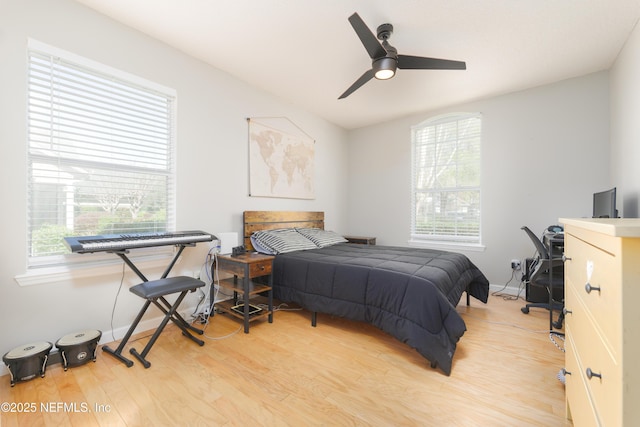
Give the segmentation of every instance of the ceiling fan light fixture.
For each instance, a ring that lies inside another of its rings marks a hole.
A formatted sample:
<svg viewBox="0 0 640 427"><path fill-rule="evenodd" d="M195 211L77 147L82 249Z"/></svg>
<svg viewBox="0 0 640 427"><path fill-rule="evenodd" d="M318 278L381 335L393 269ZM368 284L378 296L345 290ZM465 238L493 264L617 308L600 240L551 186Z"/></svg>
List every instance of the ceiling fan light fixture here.
<svg viewBox="0 0 640 427"><path fill-rule="evenodd" d="M395 74L395 70L389 70L384 69L377 71L375 74L375 78L380 80L384 80L392 78Z"/></svg>
<svg viewBox="0 0 640 427"><path fill-rule="evenodd" d="M395 58L389 57L383 57L373 62L372 67L375 79L383 80L390 79L395 75L397 67L397 62Z"/></svg>
<svg viewBox="0 0 640 427"><path fill-rule="evenodd" d="M338 99L344 99L373 78L380 80L385 80L393 78L397 69L414 69L429 70L433 69L448 70L466 70L466 62L407 55L399 55L396 48L390 45L388 40L393 31L393 25L388 23L378 26L377 35L373 33L358 14L354 13L348 19L372 61L372 67L359 77Z"/></svg>

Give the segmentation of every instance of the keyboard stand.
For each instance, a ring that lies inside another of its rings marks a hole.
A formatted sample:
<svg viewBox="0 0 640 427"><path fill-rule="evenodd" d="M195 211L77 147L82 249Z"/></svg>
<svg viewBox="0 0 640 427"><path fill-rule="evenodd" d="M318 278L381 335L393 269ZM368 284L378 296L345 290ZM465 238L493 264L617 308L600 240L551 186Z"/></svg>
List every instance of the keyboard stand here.
<svg viewBox="0 0 640 427"><path fill-rule="evenodd" d="M189 331L202 335L203 331L191 325L178 314L177 308L189 291L195 291L196 288L204 286L204 282L194 278L183 276L166 279L168 275L186 246L195 246L195 243L175 245L179 248L159 280L149 281L127 256L128 250L114 251L140 278L144 282L130 288L131 292L147 300L115 351L106 345L102 349L129 367L133 366L133 361L123 356L122 351L151 303L155 305L166 315L141 354L131 347L130 353L140 360L147 369L151 365L145 358L147 354L168 322L173 321L182 331L185 336L202 346L204 342L193 336ZM179 292L180 294L172 306L163 296Z"/></svg>
<svg viewBox="0 0 640 427"><path fill-rule="evenodd" d="M144 282L149 281L127 256L129 252L128 250L122 250L120 251L109 251L119 256L140 278ZM190 246L195 246L195 243L189 243L187 244L181 244L177 245L179 248L172 260L165 270L161 278L166 278L185 248L185 247Z"/></svg>

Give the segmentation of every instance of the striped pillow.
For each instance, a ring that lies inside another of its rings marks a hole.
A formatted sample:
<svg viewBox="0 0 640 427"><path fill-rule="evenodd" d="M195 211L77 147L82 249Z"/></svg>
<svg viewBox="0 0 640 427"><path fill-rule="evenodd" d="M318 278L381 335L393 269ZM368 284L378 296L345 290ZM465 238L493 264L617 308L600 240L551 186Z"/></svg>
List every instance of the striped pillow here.
<svg viewBox="0 0 640 427"><path fill-rule="evenodd" d="M266 246L257 239L256 234L257 233L253 233L250 237L251 242L254 249L256 251L259 253L271 255L276 255L276 252L275 252L270 248Z"/></svg>
<svg viewBox="0 0 640 427"><path fill-rule="evenodd" d="M258 241L260 245L268 249L272 250L274 254L290 252L300 250L315 249L317 248L316 244L299 233L294 229L279 229L275 230L259 231L253 234L254 238Z"/></svg>
<svg viewBox="0 0 640 427"><path fill-rule="evenodd" d="M339 243L343 243L348 241L344 237L332 231L315 228L297 228L296 230L301 234L309 239L319 247L323 247L333 245Z"/></svg>

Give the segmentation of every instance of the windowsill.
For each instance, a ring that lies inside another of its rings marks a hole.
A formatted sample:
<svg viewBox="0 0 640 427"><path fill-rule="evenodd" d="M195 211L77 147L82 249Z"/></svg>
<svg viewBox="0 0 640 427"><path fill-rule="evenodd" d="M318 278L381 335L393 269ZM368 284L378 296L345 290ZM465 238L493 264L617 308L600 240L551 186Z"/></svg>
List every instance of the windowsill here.
<svg viewBox="0 0 640 427"><path fill-rule="evenodd" d="M20 286L48 285L68 282L74 279L121 274L123 269L123 261L115 258L113 260L92 262L73 265L71 264L29 269L25 274L15 276L14 278ZM165 268L171 259L173 254L166 253L136 257L130 257L131 261L142 271L158 268Z"/></svg>
<svg viewBox="0 0 640 427"><path fill-rule="evenodd" d="M455 251L468 251L481 252L485 250L487 246L480 244L463 243L445 242L430 241L420 240L409 240L408 242L409 246L414 247L430 249L444 250Z"/></svg>

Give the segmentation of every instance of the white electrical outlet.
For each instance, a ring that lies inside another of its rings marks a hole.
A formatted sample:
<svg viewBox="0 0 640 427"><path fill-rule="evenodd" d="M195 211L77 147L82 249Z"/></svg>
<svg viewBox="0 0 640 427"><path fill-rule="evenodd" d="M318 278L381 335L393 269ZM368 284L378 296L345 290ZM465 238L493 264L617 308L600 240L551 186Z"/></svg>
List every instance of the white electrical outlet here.
<svg viewBox="0 0 640 427"><path fill-rule="evenodd" d="M521 266L521 263L519 259L512 259L511 262L511 269L515 271L516 271L520 270Z"/></svg>

